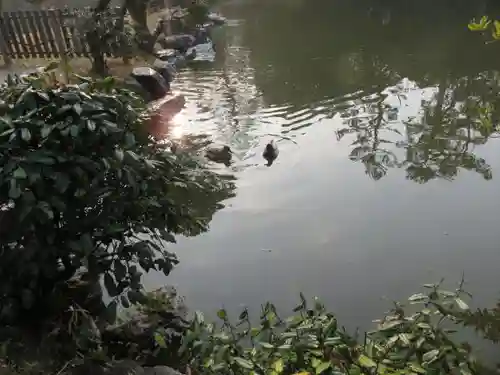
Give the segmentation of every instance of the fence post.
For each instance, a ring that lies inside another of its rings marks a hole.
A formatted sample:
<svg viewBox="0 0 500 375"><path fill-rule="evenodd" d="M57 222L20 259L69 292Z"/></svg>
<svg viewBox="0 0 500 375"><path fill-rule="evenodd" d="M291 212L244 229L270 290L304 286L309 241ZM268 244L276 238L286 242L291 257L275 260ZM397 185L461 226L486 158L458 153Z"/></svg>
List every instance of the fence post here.
<svg viewBox="0 0 500 375"><path fill-rule="evenodd" d="M55 39L59 52L63 67L63 70L65 74L66 83L68 83L69 76L68 71L68 58L67 51L64 39L62 30L62 26L63 18L61 10L56 10L52 9L48 11L49 13L49 20Z"/></svg>
<svg viewBox="0 0 500 375"><path fill-rule="evenodd" d="M12 61L11 57L9 53L9 49L7 47L7 40L8 36L5 32L5 28L2 27L2 31L0 37L0 51L2 54L5 66L8 67L12 65ZM3 27L4 22L2 21L4 21L3 17L0 17L0 25L2 25Z"/></svg>

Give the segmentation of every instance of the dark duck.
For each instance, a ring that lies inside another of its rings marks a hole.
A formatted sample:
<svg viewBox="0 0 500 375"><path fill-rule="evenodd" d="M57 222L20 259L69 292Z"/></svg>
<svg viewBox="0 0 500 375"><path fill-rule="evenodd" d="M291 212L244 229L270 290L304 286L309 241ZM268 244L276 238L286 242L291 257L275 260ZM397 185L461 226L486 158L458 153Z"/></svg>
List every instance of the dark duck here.
<svg viewBox="0 0 500 375"><path fill-rule="evenodd" d="M265 147L263 154L264 159L267 161L267 166L271 166L275 160L278 156L279 152L278 148L275 142L274 141L270 141Z"/></svg>

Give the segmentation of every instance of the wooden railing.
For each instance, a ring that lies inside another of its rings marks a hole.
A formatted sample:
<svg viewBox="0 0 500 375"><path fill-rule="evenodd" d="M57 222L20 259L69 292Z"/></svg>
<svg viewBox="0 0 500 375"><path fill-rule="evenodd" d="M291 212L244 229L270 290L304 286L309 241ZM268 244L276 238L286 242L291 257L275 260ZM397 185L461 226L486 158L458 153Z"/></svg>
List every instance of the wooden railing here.
<svg viewBox="0 0 500 375"><path fill-rule="evenodd" d="M78 22L90 14L91 9L76 9L72 10L67 9L49 9L30 11L4 12L0 18L0 51L6 64L12 60L38 58L85 57L89 57L89 47L82 33L78 31ZM119 8L108 10L110 21L119 16ZM107 50L107 55L114 55L111 44Z"/></svg>

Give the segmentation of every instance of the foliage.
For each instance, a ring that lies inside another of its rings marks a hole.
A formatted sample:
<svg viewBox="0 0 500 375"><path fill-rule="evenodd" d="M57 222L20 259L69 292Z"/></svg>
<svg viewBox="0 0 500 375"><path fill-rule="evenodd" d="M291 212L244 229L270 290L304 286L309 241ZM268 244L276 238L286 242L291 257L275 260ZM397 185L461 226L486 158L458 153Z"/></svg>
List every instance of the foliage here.
<svg viewBox="0 0 500 375"><path fill-rule="evenodd" d="M301 302L293 311L297 314L284 320L278 313L274 305L268 303L262 309L258 326L252 327L247 309L243 311L234 325L225 310L220 310L217 314L221 322L220 326L206 323L201 314L197 314L184 338L180 351L189 367L194 373L233 374L351 374L456 374L469 375L477 372L477 366L468 346L456 344L453 340L453 332L446 327L461 321L460 316L469 314L469 309L462 297L464 293L461 287L452 293L441 290L439 285L426 285L430 292L411 296L407 307L397 303L391 312L379 322L376 330L369 333L361 343L341 328L334 315L326 311L324 306L316 299L310 307L301 294ZM414 305L422 305L415 313Z"/></svg>
<svg viewBox="0 0 500 375"><path fill-rule="evenodd" d="M166 243L175 241L174 234L193 235L206 229L211 215L218 207L218 200L229 196L234 185L222 180L192 159L189 166L177 156L158 146L148 135L145 126L147 120L144 101L133 92L118 87L111 77L96 82L80 77L80 84L61 85L47 72L22 78L12 76L0 92L2 103L0 118L0 189L1 193L0 238L0 321L13 321L20 317L19 312L36 310L38 317L51 308L51 296L70 279L82 279L82 271L87 280L95 282L101 279L111 300L107 312L109 320L114 321L118 304L126 306L141 299L141 273L156 270L168 275L178 258L166 249ZM210 198L201 209L193 204L201 196Z"/></svg>
<svg viewBox="0 0 500 375"><path fill-rule="evenodd" d="M500 38L500 22L496 20L492 21L486 16L482 16L478 21L474 19L468 25L469 30L477 32L490 32L493 39L498 41Z"/></svg>
<svg viewBox="0 0 500 375"><path fill-rule="evenodd" d="M82 11L78 11L78 17L76 30L79 37L85 39L91 37L97 37L101 44L103 53L109 53L116 57L121 57L130 58L136 55L137 51L137 44L135 40L135 34L131 24L121 13L117 14L108 10L101 12L91 12L87 9Z"/></svg>

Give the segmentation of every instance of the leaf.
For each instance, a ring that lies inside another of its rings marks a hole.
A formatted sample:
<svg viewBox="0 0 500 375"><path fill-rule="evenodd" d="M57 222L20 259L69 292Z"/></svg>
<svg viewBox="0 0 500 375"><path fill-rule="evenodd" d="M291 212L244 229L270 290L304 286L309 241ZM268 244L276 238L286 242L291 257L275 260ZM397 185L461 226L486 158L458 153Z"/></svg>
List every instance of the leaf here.
<svg viewBox="0 0 500 375"><path fill-rule="evenodd" d="M438 349L434 349L425 353L422 357L422 360L425 362L430 362L437 358L438 354L439 356L439 351Z"/></svg>
<svg viewBox="0 0 500 375"><path fill-rule="evenodd" d="M329 361L325 362L323 362L316 367L316 374L318 375L325 371L326 370L331 367L332 363Z"/></svg>
<svg viewBox="0 0 500 375"><path fill-rule="evenodd" d="M86 124L87 128L91 131L94 131L96 128L96 124L95 122L91 120L87 120Z"/></svg>
<svg viewBox="0 0 500 375"><path fill-rule="evenodd" d="M424 294L420 293L416 294L415 294L409 297L408 300L411 302L417 302L424 301L428 299L428 296Z"/></svg>
<svg viewBox="0 0 500 375"><path fill-rule="evenodd" d="M272 364L272 368L279 374L283 372L284 368L284 363L283 359L278 359Z"/></svg>
<svg viewBox="0 0 500 375"><path fill-rule="evenodd" d="M79 130L80 130L78 125L71 125L70 129L70 133L73 138L76 138L78 136L79 132Z"/></svg>
<svg viewBox="0 0 500 375"><path fill-rule="evenodd" d="M113 301L109 303L104 312L104 316L106 320L109 324L114 324L116 321L117 313L117 309L118 305L116 300L113 300Z"/></svg>
<svg viewBox="0 0 500 375"><path fill-rule="evenodd" d="M21 138L26 142L27 142L31 140L31 134L28 128L22 128L21 131Z"/></svg>
<svg viewBox="0 0 500 375"><path fill-rule="evenodd" d="M415 363L411 363L409 367L410 367L411 371L412 371L419 374L426 374L426 370L424 369L419 365Z"/></svg>
<svg viewBox="0 0 500 375"><path fill-rule="evenodd" d="M27 175L25 171L22 167L18 167L13 173L13 177L17 179L26 179L27 177Z"/></svg>
<svg viewBox="0 0 500 375"><path fill-rule="evenodd" d="M70 181L67 175L62 173L60 173L55 176L55 186L57 190L61 193L67 192L66 191L70 184Z"/></svg>
<svg viewBox="0 0 500 375"><path fill-rule="evenodd" d="M223 320L227 319L227 313L225 309L220 309L219 311L218 309L217 316L222 320Z"/></svg>
<svg viewBox="0 0 500 375"><path fill-rule="evenodd" d="M114 271L115 277L118 282L124 280L126 276L127 267L118 259L114 261Z"/></svg>
<svg viewBox="0 0 500 375"><path fill-rule="evenodd" d="M10 179L9 198L14 199L16 199L20 197L21 193L21 191L17 183L17 181L16 179L12 179L11 181Z"/></svg>
<svg viewBox="0 0 500 375"><path fill-rule="evenodd" d="M457 297L456 299L455 297L455 301L458 307L462 310L469 310L469 306L461 299Z"/></svg>
<svg viewBox="0 0 500 375"><path fill-rule="evenodd" d="M89 233L85 233L81 235L80 240L81 247L86 254L89 255L94 249L94 244L91 237Z"/></svg>
<svg viewBox="0 0 500 375"><path fill-rule="evenodd" d="M130 303L129 298L128 300L127 296L123 295L120 298L121 304L122 304L124 308L129 308L131 306Z"/></svg>
<svg viewBox="0 0 500 375"><path fill-rule="evenodd" d="M373 368L377 366L375 362L371 359L368 357L364 355L360 355L358 359L358 362L360 366L367 368Z"/></svg>
<svg viewBox="0 0 500 375"><path fill-rule="evenodd" d="M113 278L109 272L106 272L104 276L104 284L107 291L110 296L113 297L117 296L119 294L117 288L117 287L113 279Z"/></svg>
<svg viewBox="0 0 500 375"><path fill-rule="evenodd" d="M260 342L260 344L263 348L268 349L274 349L274 345L271 344L266 342Z"/></svg>
<svg viewBox="0 0 500 375"><path fill-rule="evenodd" d="M398 335L400 340L407 346L409 346L411 343L411 336L409 334L403 333Z"/></svg>
<svg viewBox="0 0 500 375"><path fill-rule="evenodd" d="M51 126L46 125L41 129L40 133L42 138L47 138L50 134L54 128L55 127Z"/></svg>
<svg viewBox="0 0 500 375"><path fill-rule="evenodd" d="M399 326L404 322L401 320L394 320L396 321L391 321L385 322L379 327L378 331L385 331L393 329L398 326Z"/></svg>
<svg viewBox="0 0 500 375"><path fill-rule="evenodd" d="M82 112L82 108L80 104L78 103L77 103L73 105L73 109L79 116Z"/></svg>
<svg viewBox="0 0 500 375"><path fill-rule="evenodd" d="M241 367L250 370L252 370L254 367L253 363L243 358L239 357L233 357L234 361Z"/></svg>
<svg viewBox="0 0 500 375"><path fill-rule="evenodd" d="M123 161L124 155L123 151L119 149L115 149L115 155L117 160L121 162Z"/></svg>
<svg viewBox="0 0 500 375"><path fill-rule="evenodd" d="M33 293L30 289L23 289L21 299L22 297L22 304L25 309L29 309L33 307L33 304L35 300Z"/></svg>
<svg viewBox="0 0 500 375"><path fill-rule="evenodd" d="M125 135L125 144L127 147L131 147L135 146L136 142L134 134L130 132L127 132Z"/></svg>
<svg viewBox="0 0 500 375"><path fill-rule="evenodd" d="M37 204L37 207L41 210L42 210L49 220L51 220L54 218L54 214L51 207L47 202L41 201Z"/></svg>
<svg viewBox="0 0 500 375"><path fill-rule="evenodd" d="M9 129L5 131L0 134L0 137L8 135L12 133L17 129L13 128L10 128L12 129Z"/></svg>
<svg viewBox="0 0 500 375"><path fill-rule="evenodd" d="M163 336L159 332L155 332L154 337L154 339L158 346L162 348L166 348L167 346L166 342Z"/></svg>

